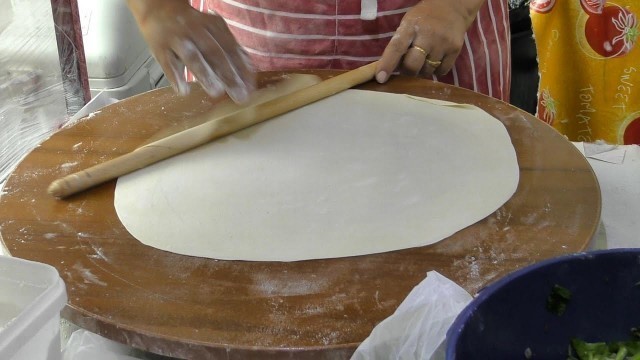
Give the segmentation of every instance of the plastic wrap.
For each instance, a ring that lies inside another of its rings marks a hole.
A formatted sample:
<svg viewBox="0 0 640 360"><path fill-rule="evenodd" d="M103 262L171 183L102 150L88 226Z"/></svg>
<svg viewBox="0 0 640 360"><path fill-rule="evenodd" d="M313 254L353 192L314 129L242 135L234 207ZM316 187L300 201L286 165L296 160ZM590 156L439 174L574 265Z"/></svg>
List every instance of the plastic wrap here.
<svg viewBox="0 0 640 360"><path fill-rule="evenodd" d="M107 339L82 329L79 329L72 333L68 341L63 348L63 360L83 360L87 359L98 360L134 360L142 358L140 352L131 348Z"/></svg>
<svg viewBox="0 0 640 360"><path fill-rule="evenodd" d="M10 173L23 157L60 127L89 100L87 80L76 2L67 0L34 0L30 1L8 0L0 0L0 83L0 188Z"/></svg>

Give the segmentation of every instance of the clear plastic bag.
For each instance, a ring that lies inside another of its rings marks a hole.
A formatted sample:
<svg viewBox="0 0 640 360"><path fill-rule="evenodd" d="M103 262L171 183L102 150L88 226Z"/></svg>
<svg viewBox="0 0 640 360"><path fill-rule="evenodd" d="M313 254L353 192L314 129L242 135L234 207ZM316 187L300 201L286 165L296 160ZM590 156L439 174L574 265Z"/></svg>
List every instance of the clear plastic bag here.
<svg viewBox="0 0 640 360"><path fill-rule="evenodd" d="M63 348L63 360L84 360L88 359L95 360L135 360L140 358L134 356L134 350L127 346L107 339L83 329L79 329L72 333L68 341Z"/></svg>
<svg viewBox="0 0 640 360"><path fill-rule="evenodd" d="M375 327L370 335L357 349L351 360L396 359L444 359L444 343L447 330L460 312L472 299L471 295L455 283L435 271L429 271L426 279L416 286L393 314Z"/></svg>

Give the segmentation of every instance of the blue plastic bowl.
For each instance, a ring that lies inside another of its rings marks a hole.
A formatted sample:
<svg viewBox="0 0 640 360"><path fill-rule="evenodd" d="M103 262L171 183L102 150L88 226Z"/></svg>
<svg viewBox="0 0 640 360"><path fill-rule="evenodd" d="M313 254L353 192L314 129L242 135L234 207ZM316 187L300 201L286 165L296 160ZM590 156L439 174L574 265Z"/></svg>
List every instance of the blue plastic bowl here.
<svg viewBox="0 0 640 360"><path fill-rule="evenodd" d="M530 349L532 359L567 359L571 338L578 338L588 342L603 341L625 341L631 339L630 328L640 328L640 249L614 249L575 254L547 260L511 273L483 290L458 316L448 331L446 356L447 360L486 359L525 359L525 350ZM563 314L559 315L547 309L547 299L552 292L554 285L559 285L571 291L571 297Z"/></svg>

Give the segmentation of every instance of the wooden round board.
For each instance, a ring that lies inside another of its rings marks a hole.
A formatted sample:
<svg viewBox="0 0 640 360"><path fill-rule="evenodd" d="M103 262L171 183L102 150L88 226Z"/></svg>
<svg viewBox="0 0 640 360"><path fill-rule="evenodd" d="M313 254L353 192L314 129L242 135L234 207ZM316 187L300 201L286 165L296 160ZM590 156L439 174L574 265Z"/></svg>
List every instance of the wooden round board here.
<svg viewBox="0 0 640 360"><path fill-rule="evenodd" d="M197 88L187 97L179 98L168 88L153 91L116 103L51 137L26 157L7 181L0 202L0 233L11 255L50 264L57 268L66 283L69 301L62 315L73 323L111 339L153 352L180 358L229 358L233 359L270 358L347 358L379 322L393 313L412 288L434 269L473 293L511 271L542 259L587 249L599 222L601 200L597 180L587 162L569 141L538 119L503 102L463 89L419 79L396 77L386 84L367 83L361 89L409 94L477 105L505 123L516 150L521 171L518 191L504 206L485 219L436 244L429 246L366 256L285 263L222 261L173 254L143 245L126 231L113 209L115 180L62 201L49 196L46 191L50 181L132 150L166 128L213 108L216 104ZM281 74L263 74L263 82ZM317 72L325 77L335 73Z"/></svg>

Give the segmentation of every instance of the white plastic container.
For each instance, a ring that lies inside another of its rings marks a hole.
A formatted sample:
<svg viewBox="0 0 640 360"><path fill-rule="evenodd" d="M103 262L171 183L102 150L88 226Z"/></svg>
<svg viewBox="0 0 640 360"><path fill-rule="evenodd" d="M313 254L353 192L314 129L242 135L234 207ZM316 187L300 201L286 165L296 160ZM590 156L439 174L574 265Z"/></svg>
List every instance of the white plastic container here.
<svg viewBox="0 0 640 360"><path fill-rule="evenodd" d="M78 3L90 89L93 97L100 92L106 92L112 98L120 100L168 84L160 66L151 55L147 45L137 26L137 25L124 0L78 0Z"/></svg>
<svg viewBox="0 0 640 360"><path fill-rule="evenodd" d="M7 360L58 360L62 359L60 332L60 312L67 302L67 296L65 286L56 269L48 265L16 258L0 256L0 359Z"/></svg>

